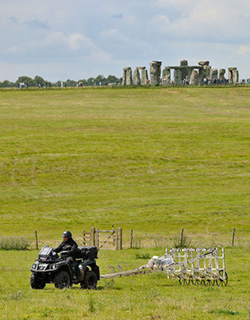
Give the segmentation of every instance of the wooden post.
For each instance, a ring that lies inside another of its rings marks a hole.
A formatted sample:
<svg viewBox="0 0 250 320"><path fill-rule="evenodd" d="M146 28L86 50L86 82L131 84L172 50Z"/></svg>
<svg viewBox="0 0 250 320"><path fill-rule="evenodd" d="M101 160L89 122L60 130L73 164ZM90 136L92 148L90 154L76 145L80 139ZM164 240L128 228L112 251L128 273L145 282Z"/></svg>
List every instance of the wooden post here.
<svg viewBox="0 0 250 320"><path fill-rule="evenodd" d="M115 235L116 233L115 242L115 250L118 250L119 236L119 231L118 233L119 227L118 229L117 227L116 231Z"/></svg>
<svg viewBox="0 0 250 320"><path fill-rule="evenodd" d="M92 227L91 230L90 234L90 238L91 246L95 246L95 228Z"/></svg>
<svg viewBox="0 0 250 320"><path fill-rule="evenodd" d="M35 235L36 245L36 250L38 250L38 238L37 231L35 231Z"/></svg>
<svg viewBox="0 0 250 320"><path fill-rule="evenodd" d="M85 230L83 230L83 244L85 247Z"/></svg>
<svg viewBox="0 0 250 320"><path fill-rule="evenodd" d="M182 227L181 232L181 237L180 246L182 249L184 242L184 238L183 240L184 236L184 230Z"/></svg>
<svg viewBox="0 0 250 320"><path fill-rule="evenodd" d="M99 248L99 230L97 227L96 231L95 244L95 245L97 248L98 250Z"/></svg>
<svg viewBox="0 0 250 320"><path fill-rule="evenodd" d="M235 233L235 228L233 228L232 239L232 247L234 247Z"/></svg>
<svg viewBox="0 0 250 320"><path fill-rule="evenodd" d="M131 229L130 232L130 248L133 248L133 229Z"/></svg>
<svg viewBox="0 0 250 320"><path fill-rule="evenodd" d="M119 250L122 250L122 228L118 228L120 229L120 243Z"/></svg>

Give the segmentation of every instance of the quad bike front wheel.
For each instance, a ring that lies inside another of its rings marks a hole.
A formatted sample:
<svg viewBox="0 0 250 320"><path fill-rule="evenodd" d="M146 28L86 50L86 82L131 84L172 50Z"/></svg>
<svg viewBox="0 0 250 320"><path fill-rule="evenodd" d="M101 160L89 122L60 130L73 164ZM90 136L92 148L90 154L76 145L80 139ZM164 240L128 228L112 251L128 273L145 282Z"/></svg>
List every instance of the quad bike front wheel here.
<svg viewBox="0 0 250 320"><path fill-rule="evenodd" d="M45 282L40 279L34 274L32 274L30 278L30 284L32 289L44 289L44 288L46 284Z"/></svg>

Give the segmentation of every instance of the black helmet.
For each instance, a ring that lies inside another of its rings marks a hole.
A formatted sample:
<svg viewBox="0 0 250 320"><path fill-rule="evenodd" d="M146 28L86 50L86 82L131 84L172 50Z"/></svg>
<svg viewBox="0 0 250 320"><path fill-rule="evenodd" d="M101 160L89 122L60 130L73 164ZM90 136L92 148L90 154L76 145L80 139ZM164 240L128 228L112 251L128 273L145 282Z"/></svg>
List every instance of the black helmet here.
<svg viewBox="0 0 250 320"><path fill-rule="evenodd" d="M66 237L70 238L68 239L72 238L72 233L70 231L66 231L64 232L63 233L63 238Z"/></svg>

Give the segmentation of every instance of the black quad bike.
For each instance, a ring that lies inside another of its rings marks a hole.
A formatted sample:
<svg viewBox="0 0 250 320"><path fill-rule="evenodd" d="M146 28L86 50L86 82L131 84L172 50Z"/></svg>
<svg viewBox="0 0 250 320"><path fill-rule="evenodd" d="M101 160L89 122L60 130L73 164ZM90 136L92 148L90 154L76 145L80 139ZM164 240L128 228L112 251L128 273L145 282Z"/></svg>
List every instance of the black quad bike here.
<svg viewBox="0 0 250 320"><path fill-rule="evenodd" d="M57 253L53 252L53 248L45 245L38 254L38 258L31 268L32 274L30 280L31 287L34 289L44 289L46 283L54 283L55 287L61 289L70 287L73 284L80 284L82 288L91 289L95 289L100 276L99 268L96 264L97 254L97 247L78 247L75 259L72 263L66 261L68 251L61 251L61 257L59 257Z"/></svg>

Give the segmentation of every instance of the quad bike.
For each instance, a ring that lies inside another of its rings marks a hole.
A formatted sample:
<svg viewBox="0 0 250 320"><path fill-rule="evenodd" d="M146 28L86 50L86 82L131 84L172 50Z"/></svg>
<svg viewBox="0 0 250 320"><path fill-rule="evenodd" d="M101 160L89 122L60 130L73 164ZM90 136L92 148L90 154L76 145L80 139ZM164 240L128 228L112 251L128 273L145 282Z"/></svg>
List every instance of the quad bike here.
<svg viewBox="0 0 250 320"><path fill-rule="evenodd" d="M38 258L31 268L32 274L30 278L30 284L33 289L44 289L46 283L54 283L55 287L61 289L67 288L75 284L80 284L82 288L89 289L95 289L100 276L99 268L96 264L97 254L97 247L78 247L75 258L72 263L65 260L68 255L68 251L62 251L60 258L57 253L53 252L53 248L45 245L38 254Z"/></svg>

